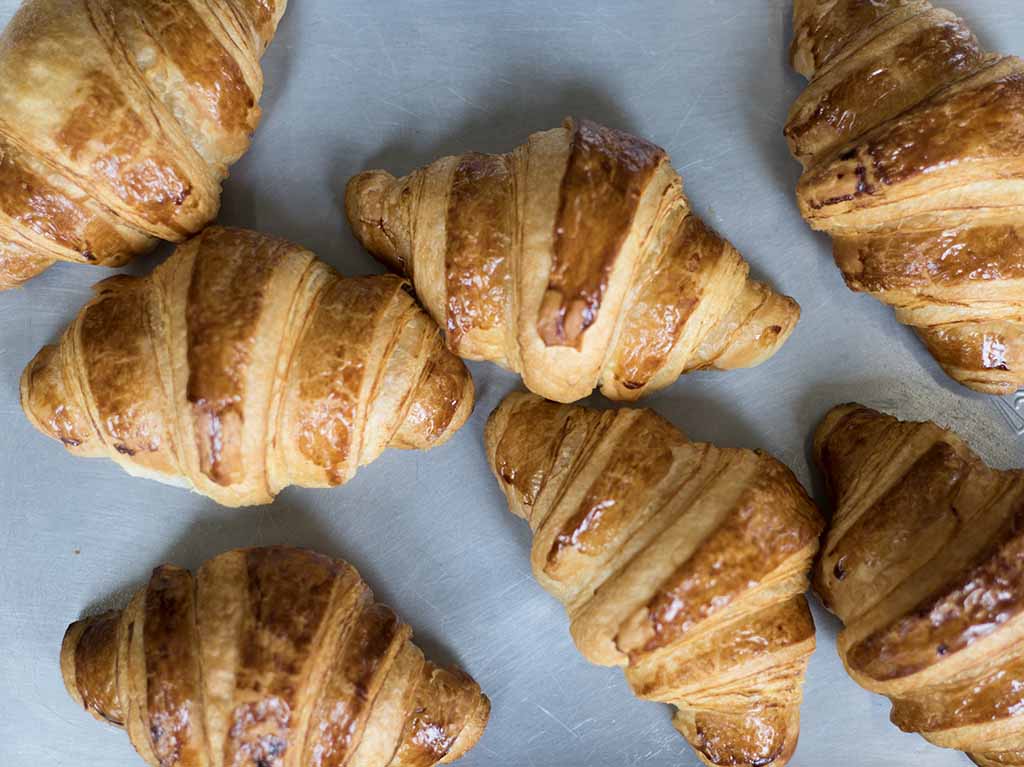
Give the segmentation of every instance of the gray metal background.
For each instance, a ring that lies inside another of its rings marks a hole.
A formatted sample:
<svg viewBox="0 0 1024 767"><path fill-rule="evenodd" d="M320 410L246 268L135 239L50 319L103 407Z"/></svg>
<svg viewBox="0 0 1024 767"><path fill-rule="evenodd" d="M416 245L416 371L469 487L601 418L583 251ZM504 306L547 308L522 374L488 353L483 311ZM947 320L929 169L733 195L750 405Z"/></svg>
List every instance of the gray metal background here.
<svg viewBox="0 0 1024 767"><path fill-rule="evenodd" d="M535 130L553 127L567 114L587 116L646 136L669 149L697 210L744 253L758 274L801 301L804 316L792 339L773 360L752 371L690 376L646 402L697 439L768 449L822 494L806 459L809 435L829 406L855 399L906 417L935 419L960 431L986 458L1001 466L1024 465L1024 445L994 401L954 386L886 307L845 290L825 237L808 231L795 209L792 192L799 171L780 135L787 110L803 83L787 67L790 0L520 0L510 3L485 0L293 0L266 61L265 118L252 149L226 183L222 221L292 237L350 275L380 270L350 236L340 208L344 182L367 166L405 172L446 152L508 150ZM60 265L22 290L0 298L0 766L141 764L122 732L99 725L69 700L58 677L58 648L66 624L86 612L123 601L157 563L168 561L191 567L228 548L281 542L312 547L354 562L382 600L399 609L433 657L459 663L477 678L494 702L490 726L465 767L697 765L696 759L671 727L668 708L633 699L618 671L588 666L570 644L563 610L529 576L527 527L508 513L480 448L485 417L516 381L490 365L473 365L480 400L469 424L448 445L429 453L388 452L347 486L329 491L288 489L272 507L228 511L197 495L130 477L108 461L75 459L33 431L19 410L17 379L39 346L55 339L105 271ZM807 680L802 735L794 766L967 765L959 753L941 751L888 725L886 702L859 689L846 677L834 651L836 622L815 606L820 633ZM1024 19L1015 0L949 0L992 48L1024 53ZM145 273L167 253L163 251L131 267ZM16 0L0 0L0 24L13 13Z"/></svg>

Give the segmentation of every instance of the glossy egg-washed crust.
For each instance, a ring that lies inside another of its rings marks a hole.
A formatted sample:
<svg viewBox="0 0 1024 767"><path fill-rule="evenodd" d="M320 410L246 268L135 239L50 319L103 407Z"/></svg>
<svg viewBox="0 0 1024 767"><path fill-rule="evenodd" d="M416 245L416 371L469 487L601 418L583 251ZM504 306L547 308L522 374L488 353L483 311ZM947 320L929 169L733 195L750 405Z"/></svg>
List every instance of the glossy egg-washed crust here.
<svg viewBox="0 0 1024 767"><path fill-rule="evenodd" d="M636 696L676 705L675 724L705 764L726 767L780 767L788 762L797 744L803 678L815 642L813 621L803 594L824 521L788 468L764 453L689 442L676 428L650 410L599 411L548 402L530 393L508 396L489 418L485 435L487 457L514 513L528 521L533 532L532 569L539 582L567 607L574 642L588 661L623 668Z"/></svg>
<svg viewBox="0 0 1024 767"><path fill-rule="evenodd" d="M388 608L375 602L369 588L350 564L288 546L231 551L208 561L196 574L172 565L161 565L124 610L112 611L70 624L62 644L60 664L66 687L73 698L98 719L123 727L142 758L153 767L424 767L455 760L475 745L488 719L489 701L465 672L435 667L411 641L411 630Z"/></svg>
<svg viewBox="0 0 1024 767"><path fill-rule="evenodd" d="M800 315L797 303L748 278L748 265L731 245L705 226L689 209L681 181L664 150L640 138L587 121L567 121L563 127L529 136L528 142L506 155L467 154L444 158L399 180L384 171L367 171L350 180L345 198L348 218L357 236L376 257L413 280L419 298L445 331L449 348L464 358L489 360L521 374L527 388L550 399L568 403L589 395L596 386L613 399L632 400L669 385L685 372L702 368L729 369L757 365L775 353L790 335Z"/></svg>
<svg viewBox="0 0 1024 767"><path fill-rule="evenodd" d="M116 267L162 240L182 241L214 218L219 207L220 185L230 165L245 152L261 115L258 104L263 84L259 61L286 7L284 0L26 0L0 38L0 290L18 286L60 260Z"/></svg>
<svg viewBox="0 0 1024 767"><path fill-rule="evenodd" d="M991 470L958 436L931 423L908 423L853 403L833 409L817 430L814 446L817 462L825 475L836 506L813 581L825 604L847 624L837 643L845 666L858 683L893 700L892 719L903 731L918 732L936 745L964 750L982 767L1024 767L1024 524L1024 472Z"/></svg>
<svg viewBox="0 0 1024 767"><path fill-rule="evenodd" d="M810 225L833 236L837 263L851 289L867 292L895 308L900 321L912 326L947 373L961 383L984 393L1011 393L1024 383L1024 61L984 51L963 20L922 0L795 0L792 63L812 81L792 109L785 131L793 154L806 166L797 191L800 208Z"/></svg>
<svg viewBox="0 0 1024 767"><path fill-rule="evenodd" d="M64 333L58 345L44 347L24 371L21 382L22 407L35 427L77 455L109 457L134 474L192 487L226 505L266 504L288 484L317 487L340 485L389 446L424 449L443 443L465 422L473 406L473 383L462 361L446 349L434 323L416 303L405 279L390 275L345 279L302 247L255 232L212 227L181 246L147 278L117 276L97 284L96 294Z"/></svg>

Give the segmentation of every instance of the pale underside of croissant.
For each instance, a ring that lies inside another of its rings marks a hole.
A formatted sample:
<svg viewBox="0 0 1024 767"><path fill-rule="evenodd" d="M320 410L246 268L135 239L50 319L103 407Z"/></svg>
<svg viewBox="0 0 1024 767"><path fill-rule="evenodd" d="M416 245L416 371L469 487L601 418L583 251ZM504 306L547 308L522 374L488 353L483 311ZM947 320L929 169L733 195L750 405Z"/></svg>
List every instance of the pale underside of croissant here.
<svg viewBox="0 0 1024 767"><path fill-rule="evenodd" d="M991 470L954 434L931 423L908 423L855 404L834 408L816 432L815 451L835 501L835 510L815 575L815 587L825 603L847 625L837 641L844 664L858 684L892 699L892 721L905 731L918 732L936 745L966 751L982 767L1024 767L1024 554L1024 472Z"/></svg>
<svg viewBox="0 0 1024 767"><path fill-rule="evenodd" d="M465 422L473 406L473 383L463 363L446 349L433 321L415 302L404 279L389 275L345 279L309 252L286 241L244 230L210 228L188 242L146 278L118 276L99 283L95 295L61 337L60 345L44 347L22 374L22 407L38 430L62 442L74 455L110 457L131 473L193 488L228 506L266 503L289 484L320 488L343 483L388 447L425 449L443 443Z"/></svg>
<svg viewBox="0 0 1024 767"><path fill-rule="evenodd" d="M532 135L525 144L505 155L466 154L442 159L399 180L384 171L369 171L351 179L346 194L346 212L357 237L379 259L412 279L420 300L446 333L448 347L463 358L490 361L521 374L527 388L550 399L568 403L588 396L596 387L613 399L632 400L669 385L685 372L704 368L729 369L756 365L773 355L787 339L800 316L797 303L748 278L749 267L734 248L692 215L679 178L664 150L634 136L585 121L569 121L561 128Z"/></svg>
<svg viewBox="0 0 1024 767"><path fill-rule="evenodd" d="M799 207L810 225L833 236L836 260L850 288L871 294L896 309L898 320L913 327L946 372L960 383L986 393L1008 393L1024 385L1024 61L985 52L962 20L921 0L795 0L793 65L812 81L791 110L786 133L792 152L806 167L798 188Z"/></svg>
<svg viewBox="0 0 1024 767"><path fill-rule="evenodd" d="M142 758L153 767L422 767L454 761L475 745L487 722L490 702L466 673L435 667L411 641L411 630L389 608L374 602L371 591L351 565L309 551L274 547L227 552L207 562L196 575L172 565L159 566L126 608L79 621L68 627L61 651L61 671L70 695L96 718L123 727Z"/></svg>
<svg viewBox="0 0 1024 767"><path fill-rule="evenodd" d="M257 104L263 88L259 59L273 36L287 0L26 0L0 39L0 289L16 287L60 260L115 267L154 246L158 239L178 242L199 231L219 210L220 185L230 165L245 152L261 115Z"/></svg>
<svg viewBox="0 0 1024 767"><path fill-rule="evenodd" d="M636 696L676 705L675 724L707 765L756 766L785 765L796 748L803 678L814 643L814 625L804 594L823 521L789 469L763 453L689 442L676 428L649 410L598 411L551 403L529 394L511 394L490 417L485 438L488 459L514 513L528 521L533 531L532 570L542 586L567 606L574 642L588 660L601 665L622 666Z"/></svg>

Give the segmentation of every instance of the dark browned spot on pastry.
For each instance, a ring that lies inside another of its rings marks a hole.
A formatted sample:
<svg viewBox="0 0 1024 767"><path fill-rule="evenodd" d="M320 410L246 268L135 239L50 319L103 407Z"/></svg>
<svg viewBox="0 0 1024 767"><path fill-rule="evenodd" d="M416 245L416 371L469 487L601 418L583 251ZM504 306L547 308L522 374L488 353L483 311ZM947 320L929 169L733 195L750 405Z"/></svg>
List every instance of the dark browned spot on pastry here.
<svg viewBox="0 0 1024 767"><path fill-rule="evenodd" d="M696 739L692 745L712 763L721 767L739 767L746 765L762 767L772 764L781 757L787 747L786 726L783 713L777 709L763 708L749 712L744 715L710 711L698 711L695 722Z"/></svg>
<svg viewBox="0 0 1024 767"><path fill-rule="evenodd" d="M845 558L841 557L835 564L833 570L833 575L837 580L842 581L846 577L847 573L845 562Z"/></svg>
<svg viewBox="0 0 1024 767"><path fill-rule="evenodd" d="M566 173L562 181L554 234L554 249L547 289L542 302L537 324L538 333L546 345L580 347L583 332L596 321L605 290L619 252L629 232L644 190L653 174L666 157L662 149L639 138L583 120L576 126Z"/></svg>
<svg viewBox="0 0 1024 767"><path fill-rule="evenodd" d="M978 559L974 566L925 600L909 613L863 639L851 648L848 659L851 668L881 680L895 679L918 672L988 636L1024 610L1024 511L1018 511L998 533L994 542Z"/></svg>
<svg viewBox="0 0 1024 767"><path fill-rule="evenodd" d="M512 192L512 177L506 156L471 153L463 156L455 170L447 210L445 264L445 275L447 290L447 312L446 327L448 343L453 350L457 350L463 335L474 330L489 330L502 325L506 302L506 285L514 215Z"/></svg>
<svg viewBox="0 0 1024 767"><path fill-rule="evenodd" d="M235 682L239 703L230 714L227 739L224 746L225 764L247 764L263 760L274 767L280 767L296 723L298 698L303 672L308 666L337 581L348 569L344 563L308 551L283 547L245 550L246 582L248 589L247 612L250 617L238 641L238 658Z"/></svg>
<svg viewBox="0 0 1024 767"><path fill-rule="evenodd" d="M573 554L598 558L642 507L642 499L666 477L673 463L673 448L685 443L679 432L669 423L649 410L642 410L622 435L601 474L588 490L575 514L567 519L558 533L548 554L545 572L553 578L567 577L576 572L568 562L563 573L563 560Z"/></svg>
<svg viewBox="0 0 1024 767"><path fill-rule="evenodd" d="M194 583L188 571L167 564L154 570L145 595L143 627L146 681L146 713L150 726L153 750L161 766L198 763L205 742L193 727L201 721L197 709L201 696L194 602Z"/></svg>
<svg viewBox="0 0 1024 767"><path fill-rule="evenodd" d="M682 637L700 623L723 610L757 585L788 558L806 548L820 533L821 524L811 510L814 506L788 470L772 458L763 458L756 481L744 494L735 508L693 554L662 584L643 612L634 617L633 624L647 640L642 646L629 648L633 658L668 645Z"/></svg>
<svg viewBox="0 0 1024 767"><path fill-rule="evenodd" d="M202 472L216 483L227 486L241 480L244 473L242 458L243 416L246 392L246 377L256 338L256 328L262 314L274 275L290 246L283 242L247 231L214 229L203 233L195 260L189 290L186 310L188 377L186 395L193 408Z"/></svg>

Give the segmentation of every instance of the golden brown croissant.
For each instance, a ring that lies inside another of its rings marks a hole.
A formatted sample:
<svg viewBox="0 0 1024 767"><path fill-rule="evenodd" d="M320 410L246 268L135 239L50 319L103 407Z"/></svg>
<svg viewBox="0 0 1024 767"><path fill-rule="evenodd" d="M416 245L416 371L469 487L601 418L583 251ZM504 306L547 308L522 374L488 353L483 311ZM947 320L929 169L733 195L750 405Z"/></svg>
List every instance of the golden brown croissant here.
<svg viewBox="0 0 1024 767"><path fill-rule="evenodd" d="M21 405L38 430L60 441L75 455L110 457L131 473L190 487L228 506L266 503L289 484L320 488L343 483L387 446L424 449L443 443L465 422L473 406L473 383L462 362L445 349L434 322L415 303L404 280L392 275L345 279L309 252L286 241L244 230L210 228L185 244L147 278L118 276L99 283L95 296L63 334L60 345L44 347L22 374Z"/></svg>
<svg viewBox="0 0 1024 767"><path fill-rule="evenodd" d="M803 594L823 523L813 504L787 467L763 453L689 442L676 428L649 410L598 411L548 402L527 393L508 396L489 418L485 436L488 459L514 513L528 521L533 531L532 569L540 584L567 606L574 642L588 660L601 665L622 666L636 696L676 705L675 724L705 764L755 767L784 766L796 748L803 677L815 642L813 621Z"/></svg>
<svg viewBox="0 0 1024 767"><path fill-rule="evenodd" d="M178 242L199 231L218 212L221 183L229 166L245 152L261 114L257 104L263 88L259 59L273 36L287 0L25 0L0 41L0 289L15 287L40 273L57 260L116 266L151 248L159 238Z"/></svg>
<svg viewBox="0 0 1024 767"><path fill-rule="evenodd" d="M811 226L833 236L836 260L848 285L894 306L900 321L913 327L948 374L966 386L987 393L1010 393L1024 382L1024 61L985 52L962 20L921 0L795 0L793 65L812 81L792 109L785 131L793 154L806 166L797 191L801 211Z"/></svg>
<svg viewBox="0 0 1024 767"><path fill-rule="evenodd" d="M778 351L800 317L797 303L748 278L748 265L730 244L711 231L690 210L679 178L664 150L633 136L589 122L567 121L562 128L532 135L526 143L507 155L468 154L444 158L399 180L384 171L365 172L350 180L345 198L348 217L358 239L384 263L411 277L422 303L446 332L448 347L463 358L489 360L522 375L527 388L548 398L568 403L589 395L597 385L612 399L632 400L673 383L682 373L701 368L729 369L757 365Z"/></svg>
<svg viewBox="0 0 1024 767"><path fill-rule="evenodd" d="M126 608L79 621L68 627L61 650L61 670L70 695L96 718L124 727L135 749L152 767L283 767L288 764L309 767L422 767L456 760L476 744L488 720L489 702L468 674L435 667L411 641L411 630L388 608L375 602L370 590L350 564L287 546L230 551L207 562L194 577L188 570L169 565L159 566Z"/></svg>
<svg viewBox="0 0 1024 767"><path fill-rule="evenodd" d="M847 624L837 643L845 666L859 685L892 699L892 721L904 731L916 731L936 745L964 750L982 767L1024 767L1024 549L1024 472L990 470L958 436L931 423L906 423L859 405L844 405L831 411L815 434L815 452L835 501L835 510L815 575L815 587L826 605Z"/></svg>

